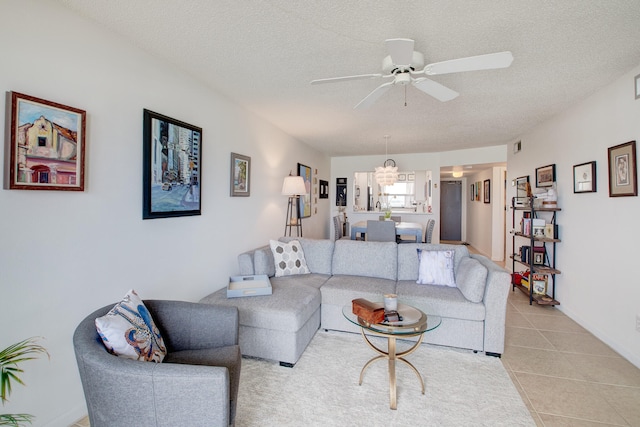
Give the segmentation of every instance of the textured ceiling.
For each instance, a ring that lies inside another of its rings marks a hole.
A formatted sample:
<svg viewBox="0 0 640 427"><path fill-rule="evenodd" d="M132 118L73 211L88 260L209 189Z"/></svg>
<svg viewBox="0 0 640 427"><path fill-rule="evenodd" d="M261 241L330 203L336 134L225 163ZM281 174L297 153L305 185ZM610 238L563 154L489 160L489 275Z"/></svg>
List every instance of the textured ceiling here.
<svg viewBox="0 0 640 427"><path fill-rule="evenodd" d="M504 144L514 141L521 134L621 76L640 63L640 0L520 0L314 1L268 0L261 1L215 0L55 0L118 33L140 47L172 63L299 140L331 156L375 154L385 153L384 135L390 135L388 153L433 152ZM362 80L310 86L312 79L381 72L381 61L387 54L384 39L401 37L415 39L415 50L424 53L426 63L509 50L515 58L510 68L437 76L432 79L460 93L459 97L443 104L410 86L405 93L402 87L393 87L369 110L353 110L354 106L384 80ZM634 86L630 81L630 97Z"/></svg>

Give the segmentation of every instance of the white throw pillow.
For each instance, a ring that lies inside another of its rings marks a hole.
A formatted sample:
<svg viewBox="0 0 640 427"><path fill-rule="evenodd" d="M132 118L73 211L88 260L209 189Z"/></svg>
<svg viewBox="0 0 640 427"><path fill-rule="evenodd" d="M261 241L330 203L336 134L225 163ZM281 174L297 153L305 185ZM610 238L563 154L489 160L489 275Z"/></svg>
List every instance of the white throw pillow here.
<svg viewBox="0 0 640 427"><path fill-rule="evenodd" d="M273 240L270 240L270 246L273 254L275 267L275 277L279 277L302 274L309 274L310 272L307 265L302 247L298 240L293 240L287 243Z"/></svg>
<svg viewBox="0 0 640 427"><path fill-rule="evenodd" d="M454 250L436 251L432 251L417 249L419 261L419 271L417 284L422 284L441 285L455 287L454 272Z"/></svg>
<svg viewBox="0 0 640 427"><path fill-rule="evenodd" d="M162 362L167 352L163 339L150 314L143 302L134 290L130 290L125 296L122 301L117 304L105 315L96 319L95 324L98 332L105 346L112 354L136 360Z"/></svg>

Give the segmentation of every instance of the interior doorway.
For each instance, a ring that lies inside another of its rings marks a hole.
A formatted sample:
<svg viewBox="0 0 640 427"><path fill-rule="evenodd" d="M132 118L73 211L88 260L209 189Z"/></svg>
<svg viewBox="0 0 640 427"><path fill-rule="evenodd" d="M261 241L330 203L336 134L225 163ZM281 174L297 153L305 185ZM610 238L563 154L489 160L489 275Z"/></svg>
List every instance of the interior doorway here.
<svg viewBox="0 0 640 427"><path fill-rule="evenodd" d="M441 181L441 191L440 228L440 240L455 241L462 241L462 181Z"/></svg>

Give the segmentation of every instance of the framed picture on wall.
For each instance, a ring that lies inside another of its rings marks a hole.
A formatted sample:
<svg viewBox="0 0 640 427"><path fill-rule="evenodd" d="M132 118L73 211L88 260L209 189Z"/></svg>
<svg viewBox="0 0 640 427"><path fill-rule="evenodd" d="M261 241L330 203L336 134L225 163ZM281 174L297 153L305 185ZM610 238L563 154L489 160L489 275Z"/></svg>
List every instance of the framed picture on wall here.
<svg viewBox="0 0 640 427"><path fill-rule="evenodd" d="M328 181L323 180L319 180L319 198L323 199L327 199L328 197Z"/></svg>
<svg viewBox="0 0 640 427"><path fill-rule="evenodd" d="M143 115L143 219L150 219L172 217L201 215L201 175L202 129L180 121L145 109Z"/></svg>
<svg viewBox="0 0 640 427"><path fill-rule="evenodd" d="M484 189L483 187L484 193L484 203L490 203L490 180L488 179L486 180L484 180Z"/></svg>
<svg viewBox="0 0 640 427"><path fill-rule="evenodd" d="M85 163L85 145L86 111L16 92L11 92L11 109L6 112L10 121L10 136L7 141L9 145L7 152L9 157L6 163L8 167L8 189L29 190L47 190L84 191Z"/></svg>
<svg viewBox="0 0 640 427"><path fill-rule="evenodd" d="M298 163L298 175L302 177L305 183L306 193L303 195L299 196L298 203L298 217L303 218L310 217L312 211L311 190L312 176L312 172L311 168L305 165Z"/></svg>
<svg viewBox="0 0 640 427"><path fill-rule="evenodd" d="M473 201L475 200L475 186L476 185L472 184L470 186L470 200Z"/></svg>
<svg viewBox="0 0 640 427"><path fill-rule="evenodd" d="M636 153L636 141L629 142L608 148L609 192L609 197L637 196L637 176Z"/></svg>
<svg viewBox="0 0 640 427"><path fill-rule="evenodd" d="M573 166L573 175L574 193L581 193L596 192L596 162L594 161Z"/></svg>
<svg viewBox="0 0 640 427"><path fill-rule="evenodd" d="M235 196L246 197L250 196L250 183L251 157L246 156L235 153L231 153L230 178L230 195Z"/></svg>
<svg viewBox="0 0 640 427"><path fill-rule="evenodd" d="M537 168L536 169L536 188L545 187L552 187L556 179L555 164L553 164Z"/></svg>

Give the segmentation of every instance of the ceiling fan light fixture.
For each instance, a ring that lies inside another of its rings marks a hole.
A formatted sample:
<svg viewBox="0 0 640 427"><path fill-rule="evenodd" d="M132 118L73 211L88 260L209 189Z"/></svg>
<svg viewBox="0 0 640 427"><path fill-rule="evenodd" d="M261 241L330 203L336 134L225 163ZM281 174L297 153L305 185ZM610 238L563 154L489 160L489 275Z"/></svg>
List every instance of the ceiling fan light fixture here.
<svg viewBox="0 0 640 427"><path fill-rule="evenodd" d="M461 171L454 171L453 170L452 175L455 178L459 178L463 176L463 172Z"/></svg>

